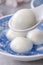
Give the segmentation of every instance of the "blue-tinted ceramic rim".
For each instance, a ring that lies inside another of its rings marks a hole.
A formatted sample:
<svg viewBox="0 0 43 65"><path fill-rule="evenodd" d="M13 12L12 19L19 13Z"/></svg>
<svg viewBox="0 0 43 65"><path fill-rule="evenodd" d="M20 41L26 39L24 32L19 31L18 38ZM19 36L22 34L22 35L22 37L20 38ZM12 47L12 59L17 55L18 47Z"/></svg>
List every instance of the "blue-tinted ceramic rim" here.
<svg viewBox="0 0 43 65"><path fill-rule="evenodd" d="M33 0L31 2L31 8L38 8L39 7L43 5L40 5L36 7L34 7L33 2L35 1Z"/></svg>

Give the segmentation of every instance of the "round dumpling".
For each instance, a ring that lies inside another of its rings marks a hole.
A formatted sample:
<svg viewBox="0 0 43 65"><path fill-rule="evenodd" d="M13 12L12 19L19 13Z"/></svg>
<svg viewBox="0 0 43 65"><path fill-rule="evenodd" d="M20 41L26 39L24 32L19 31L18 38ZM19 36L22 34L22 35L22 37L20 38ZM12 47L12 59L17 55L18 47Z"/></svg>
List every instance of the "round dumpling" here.
<svg viewBox="0 0 43 65"><path fill-rule="evenodd" d="M43 32L38 29L34 29L34 30L29 32L27 35L27 37L33 41L34 43L34 44L38 45L43 43Z"/></svg>
<svg viewBox="0 0 43 65"><path fill-rule="evenodd" d="M35 17L35 16L32 10L28 9L22 9L18 11L12 16L12 17L9 22L9 27L14 30L14 29L19 30L23 30L29 28L33 26L37 23Z"/></svg>
<svg viewBox="0 0 43 65"><path fill-rule="evenodd" d="M16 52L19 53L24 53L29 52L32 48L33 45L31 40L23 37L16 37L10 44L11 49Z"/></svg>
<svg viewBox="0 0 43 65"><path fill-rule="evenodd" d="M10 40L12 40L17 37L26 37L26 34L28 33L24 32L17 32L13 31L10 29L9 29L6 34L7 38Z"/></svg>

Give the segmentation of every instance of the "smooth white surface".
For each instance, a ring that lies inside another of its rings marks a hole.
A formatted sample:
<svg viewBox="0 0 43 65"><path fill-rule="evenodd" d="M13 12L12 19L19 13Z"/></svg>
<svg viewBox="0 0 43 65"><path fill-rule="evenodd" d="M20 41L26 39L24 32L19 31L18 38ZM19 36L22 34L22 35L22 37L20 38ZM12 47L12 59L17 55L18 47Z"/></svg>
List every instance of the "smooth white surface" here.
<svg viewBox="0 0 43 65"><path fill-rule="evenodd" d="M35 29L31 31L27 34L27 37L34 42L36 42L33 44L39 45L37 44L42 44L43 40L43 31L40 31L40 30L36 28L37 29Z"/></svg>
<svg viewBox="0 0 43 65"><path fill-rule="evenodd" d="M9 21L9 27L12 29L22 30L30 28L36 24L37 23L36 20L35 16L32 10L30 9L20 9L22 10L18 10L12 17Z"/></svg>
<svg viewBox="0 0 43 65"><path fill-rule="evenodd" d="M24 32L18 32L12 31L10 28L6 33L6 35L9 40L13 40L15 37L26 37L26 34L28 33Z"/></svg>
<svg viewBox="0 0 43 65"><path fill-rule="evenodd" d="M33 45L31 40L23 37L16 37L12 42L11 40L10 46L12 50L18 53L26 53L30 51L32 49Z"/></svg>

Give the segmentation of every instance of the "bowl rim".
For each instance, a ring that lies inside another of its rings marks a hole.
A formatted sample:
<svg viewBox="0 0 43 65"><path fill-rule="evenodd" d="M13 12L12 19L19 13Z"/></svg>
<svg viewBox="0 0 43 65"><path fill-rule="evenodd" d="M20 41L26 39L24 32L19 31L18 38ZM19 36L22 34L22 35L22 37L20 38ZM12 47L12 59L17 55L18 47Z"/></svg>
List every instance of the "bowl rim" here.
<svg viewBox="0 0 43 65"><path fill-rule="evenodd" d="M39 54L33 55L29 56L31 55L27 56L23 55L24 56L20 55L15 55L5 52L0 52L0 54L10 57L17 58L31 58L43 56L43 54Z"/></svg>
<svg viewBox="0 0 43 65"><path fill-rule="evenodd" d="M34 7L33 2L35 1L33 0L31 2L31 8L37 8L43 5L43 4L39 5L40 6Z"/></svg>

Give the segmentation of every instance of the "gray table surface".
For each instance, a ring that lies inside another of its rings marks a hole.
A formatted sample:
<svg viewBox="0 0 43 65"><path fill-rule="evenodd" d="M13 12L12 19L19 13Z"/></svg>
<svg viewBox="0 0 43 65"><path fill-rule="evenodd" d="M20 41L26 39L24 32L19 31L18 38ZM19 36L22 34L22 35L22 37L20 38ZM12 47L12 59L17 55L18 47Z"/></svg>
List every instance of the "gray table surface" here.
<svg viewBox="0 0 43 65"><path fill-rule="evenodd" d="M41 60L30 62L25 62L15 61L11 59L6 58L2 55L0 55L0 65L43 65L43 60ZM0 10L2 11L3 15L6 15L11 14L16 12L14 11L16 11L23 8L30 8L30 3L26 3L28 4L23 4L23 5L16 8L15 8L8 6L10 7L3 5L5 4L1 5L0 6Z"/></svg>
<svg viewBox="0 0 43 65"><path fill-rule="evenodd" d="M4 4L0 5L0 12L1 10L3 15L7 15L15 13L17 10L25 8L30 8L30 6L31 8L30 3L23 3L22 5L15 7L15 8L11 6L7 6Z"/></svg>
<svg viewBox="0 0 43 65"><path fill-rule="evenodd" d="M43 65L43 59L41 60L28 62L16 61L15 61L11 59L6 58L2 55L0 55L0 65Z"/></svg>

